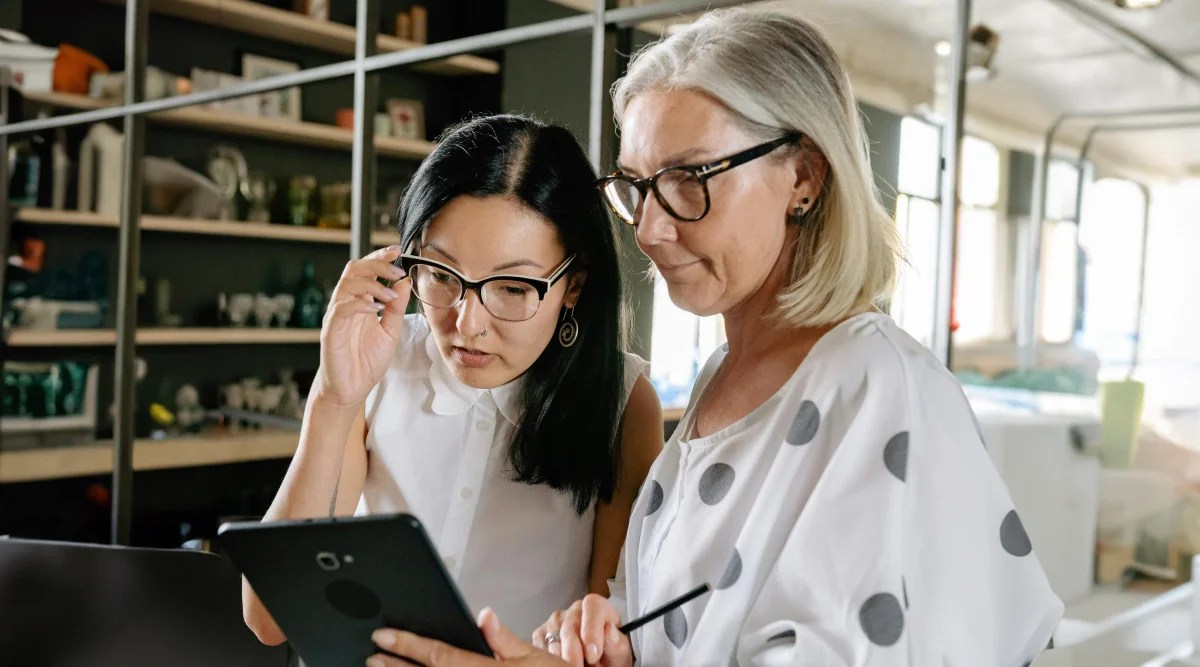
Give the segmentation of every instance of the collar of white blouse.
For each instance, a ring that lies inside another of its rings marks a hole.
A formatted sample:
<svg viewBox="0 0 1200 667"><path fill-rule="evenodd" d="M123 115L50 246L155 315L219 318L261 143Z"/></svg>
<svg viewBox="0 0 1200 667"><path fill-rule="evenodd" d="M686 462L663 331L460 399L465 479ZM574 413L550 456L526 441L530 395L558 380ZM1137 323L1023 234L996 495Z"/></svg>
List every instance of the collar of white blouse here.
<svg viewBox="0 0 1200 667"><path fill-rule="evenodd" d="M490 390L473 388L460 382L453 376L439 352L433 336L431 332L425 339L425 352L429 361L429 377L433 392L432 409L435 414L444 415L461 415L466 413L478 402L488 396L497 407L502 416L513 425L517 425L519 416L520 378Z"/></svg>

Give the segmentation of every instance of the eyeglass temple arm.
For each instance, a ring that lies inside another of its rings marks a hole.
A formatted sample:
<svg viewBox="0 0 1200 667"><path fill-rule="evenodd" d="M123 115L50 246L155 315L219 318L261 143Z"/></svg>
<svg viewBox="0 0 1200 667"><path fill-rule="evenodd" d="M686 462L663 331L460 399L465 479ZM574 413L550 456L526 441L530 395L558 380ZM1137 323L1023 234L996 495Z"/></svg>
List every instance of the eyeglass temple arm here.
<svg viewBox="0 0 1200 667"><path fill-rule="evenodd" d="M705 179L765 155L785 144L800 140L803 135L795 134L788 134L777 139L760 145L721 160L701 166L697 172L697 176Z"/></svg>

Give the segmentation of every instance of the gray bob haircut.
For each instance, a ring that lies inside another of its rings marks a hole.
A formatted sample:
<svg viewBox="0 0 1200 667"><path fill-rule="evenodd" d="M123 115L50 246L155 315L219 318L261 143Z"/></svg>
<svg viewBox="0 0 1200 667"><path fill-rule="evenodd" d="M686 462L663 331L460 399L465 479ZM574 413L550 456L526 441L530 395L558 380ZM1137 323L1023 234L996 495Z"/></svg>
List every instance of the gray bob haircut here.
<svg viewBox="0 0 1200 667"><path fill-rule="evenodd" d="M765 141L789 132L804 133L817 147L830 165L826 182L798 237L789 280L777 296L779 317L789 325L799 327L828 324L867 310L891 297L902 252L895 222L879 202L869 160L869 147L848 77L839 57L814 25L786 14L738 9L712 11L681 31L636 53L625 76L613 85L614 114L619 125L630 102L646 91L697 89L722 103L749 132ZM781 223L789 212L780 211Z"/></svg>

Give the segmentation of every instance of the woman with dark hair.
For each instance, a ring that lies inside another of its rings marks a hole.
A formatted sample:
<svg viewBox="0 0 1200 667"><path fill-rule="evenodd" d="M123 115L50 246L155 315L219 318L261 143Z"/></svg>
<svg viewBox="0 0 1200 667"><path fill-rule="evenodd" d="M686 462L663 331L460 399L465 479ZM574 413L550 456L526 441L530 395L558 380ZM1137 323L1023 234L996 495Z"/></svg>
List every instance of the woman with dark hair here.
<svg viewBox="0 0 1200 667"><path fill-rule="evenodd" d="M449 131L415 175L399 209L400 244L348 263L335 289L323 323L320 368L308 400L299 448L265 521L351 514L411 512L422 520L470 606L502 609L508 623L529 633L553 611L590 592L607 593L607 581L614 576L636 492L662 445L661 406L645 374L647 362L623 351L622 293L614 231L588 161L569 131L514 115L478 118ZM247 584L242 586L246 622L265 643L280 644L285 638ZM420 314L405 315L410 293L419 301Z"/></svg>

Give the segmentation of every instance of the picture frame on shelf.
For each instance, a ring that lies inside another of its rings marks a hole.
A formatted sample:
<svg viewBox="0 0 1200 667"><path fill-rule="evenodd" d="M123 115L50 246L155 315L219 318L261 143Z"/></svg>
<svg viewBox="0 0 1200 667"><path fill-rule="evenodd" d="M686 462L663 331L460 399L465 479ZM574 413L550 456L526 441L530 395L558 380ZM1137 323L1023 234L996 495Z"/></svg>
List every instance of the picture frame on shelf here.
<svg viewBox="0 0 1200 667"><path fill-rule="evenodd" d="M301 92L299 87L292 87L287 89L265 93L250 98L258 100L257 115L266 117L285 118L297 121L301 120ZM252 54L243 54L242 59L242 76L244 81L254 81L282 74L298 72L300 68L298 63Z"/></svg>
<svg viewBox="0 0 1200 667"><path fill-rule="evenodd" d="M419 100L393 98L387 100L387 112L391 122L392 136L404 139L425 140L425 130L423 103Z"/></svg>
<svg viewBox="0 0 1200 667"><path fill-rule="evenodd" d="M329 20L329 8L330 0L294 0L293 8L296 12L314 19L323 20Z"/></svg>
<svg viewBox="0 0 1200 667"><path fill-rule="evenodd" d="M239 76L222 72L195 67L191 69L192 92L201 92L225 88L244 83L245 79ZM207 103L206 107L223 111L257 115L259 104L258 96L249 96Z"/></svg>

